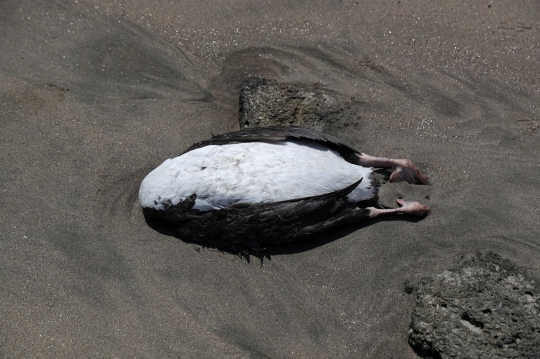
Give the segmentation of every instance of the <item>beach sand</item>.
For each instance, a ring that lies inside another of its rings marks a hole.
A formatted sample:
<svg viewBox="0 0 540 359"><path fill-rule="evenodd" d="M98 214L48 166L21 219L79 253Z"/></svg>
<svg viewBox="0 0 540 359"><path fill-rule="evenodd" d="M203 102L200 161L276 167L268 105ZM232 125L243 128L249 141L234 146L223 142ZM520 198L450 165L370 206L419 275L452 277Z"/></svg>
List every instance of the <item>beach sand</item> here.
<svg viewBox="0 0 540 359"><path fill-rule="evenodd" d="M405 282L413 283L453 266L462 255L490 249L520 265L534 278L540 278L540 129L540 4L536 1L458 1L445 3L425 1L205 1L117 1L39 2L6 0L0 4L0 310L0 357L13 358L418 358L406 342L415 296L404 291ZM381 203L395 207L395 198L416 199L432 207L432 214L419 222L394 218L343 227L302 243L270 249L261 260L252 257L250 261L157 233L145 223L136 194L143 177L165 159L177 156L191 144L215 134L238 129L238 100L242 82L252 75L282 82L325 89L342 99L351 119L327 124L324 130L340 137L359 150L372 155L411 159L430 179L433 186L386 185L380 190Z"/></svg>

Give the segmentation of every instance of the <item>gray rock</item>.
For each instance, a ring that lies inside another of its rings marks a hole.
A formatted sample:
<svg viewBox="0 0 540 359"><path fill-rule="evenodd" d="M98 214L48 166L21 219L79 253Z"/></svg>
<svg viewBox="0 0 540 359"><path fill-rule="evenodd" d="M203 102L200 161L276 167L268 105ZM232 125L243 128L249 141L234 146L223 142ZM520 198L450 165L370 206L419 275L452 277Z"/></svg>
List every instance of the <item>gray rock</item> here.
<svg viewBox="0 0 540 359"><path fill-rule="evenodd" d="M302 88L288 84L284 84L273 80L254 77L249 79L244 82L241 90L239 120L241 128L265 126L301 126L321 131L329 128L345 127L352 123L354 118L358 117L350 107L350 100L341 95L315 86Z"/></svg>
<svg viewBox="0 0 540 359"><path fill-rule="evenodd" d="M511 262L503 259L498 254L491 253L479 254L465 259L454 269L431 278L424 279L418 284L416 306L413 312L409 339L409 343L419 356L425 358L540 358L540 328L539 297L535 293L534 282L526 278L524 272Z"/></svg>

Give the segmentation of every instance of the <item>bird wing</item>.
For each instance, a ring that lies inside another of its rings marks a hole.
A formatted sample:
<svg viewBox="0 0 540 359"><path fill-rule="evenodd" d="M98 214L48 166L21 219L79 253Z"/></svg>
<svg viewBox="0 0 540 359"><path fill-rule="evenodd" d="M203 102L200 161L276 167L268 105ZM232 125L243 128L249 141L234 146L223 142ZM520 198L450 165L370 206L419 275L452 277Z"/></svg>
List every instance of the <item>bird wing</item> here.
<svg viewBox="0 0 540 359"><path fill-rule="evenodd" d="M349 221L363 217L367 218L369 212L365 209L348 203L347 195L363 180L361 179L355 183L340 190L318 196L273 203L257 204L238 203L216 211L201 212L197 217L180 225L177 232L178 237L184 240L240 252L246 249L264 248L271 244L289 242L315 234Z"/></svg>

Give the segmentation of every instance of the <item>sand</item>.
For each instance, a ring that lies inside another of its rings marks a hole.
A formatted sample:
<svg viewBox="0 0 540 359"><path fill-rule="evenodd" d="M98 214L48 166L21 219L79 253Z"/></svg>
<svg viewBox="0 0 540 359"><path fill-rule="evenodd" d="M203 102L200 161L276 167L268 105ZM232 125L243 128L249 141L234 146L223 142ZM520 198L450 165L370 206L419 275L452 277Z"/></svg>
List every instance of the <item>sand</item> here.
<svg viewBox="0 0 540 359"><path fill-rule="evenodd" d="M490 249L520 265L536 278L540 278L540 181L540 6L537 1L457 2L403 1L181 1L117 1L39 2L6 0L0 4L0 320L0 357L23 358L109 357L114 358L416 358L406 339L415 298L403 287L454 265L462 255ZM368 154L391 157L408 157L429 176L433 186L392 185L381 189L381 202L392 206L397 197L423 200L434 212L422 221L391 219L344 227L300 244L271 249L262 260L246 260L160 234L145 224L136 195L141 179L165 159L176 156L196 141L238 128L238 96L243 81L251 75L288 83L315 86L340 95L356 115L348 121L329 124L325 130Z"/></svg>

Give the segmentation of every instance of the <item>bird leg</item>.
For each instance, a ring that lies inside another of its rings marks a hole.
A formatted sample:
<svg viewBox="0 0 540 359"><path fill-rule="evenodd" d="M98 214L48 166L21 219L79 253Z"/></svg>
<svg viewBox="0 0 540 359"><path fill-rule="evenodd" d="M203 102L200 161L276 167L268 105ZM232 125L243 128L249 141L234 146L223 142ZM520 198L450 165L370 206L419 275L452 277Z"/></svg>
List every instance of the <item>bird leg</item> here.
<svg viewBox="0 0 540 359"><path fill-rule="evenodd" d="M382 168L395 168L389 180L392 182L406 181L411 184L423 184L428 185L430 184L428 178L420 172L418 168L408 159L391 159L380 157L374 157L363 153L359 156L359 160L358 164L362 166Z"/></svg>
<svg viewBox="0 0 540 359"><path fill-rule="evenodd" d="M417 201L405 201L401 199L397 199L397 203L401 206L399 208L389 209L380 209L373 207L369 207L365 208L370 211L369 216L371 218L377 217L381 215L392 214L404 214L418 216L425 216L429 214L431 210L429 206L423 205Z"/></svg>

